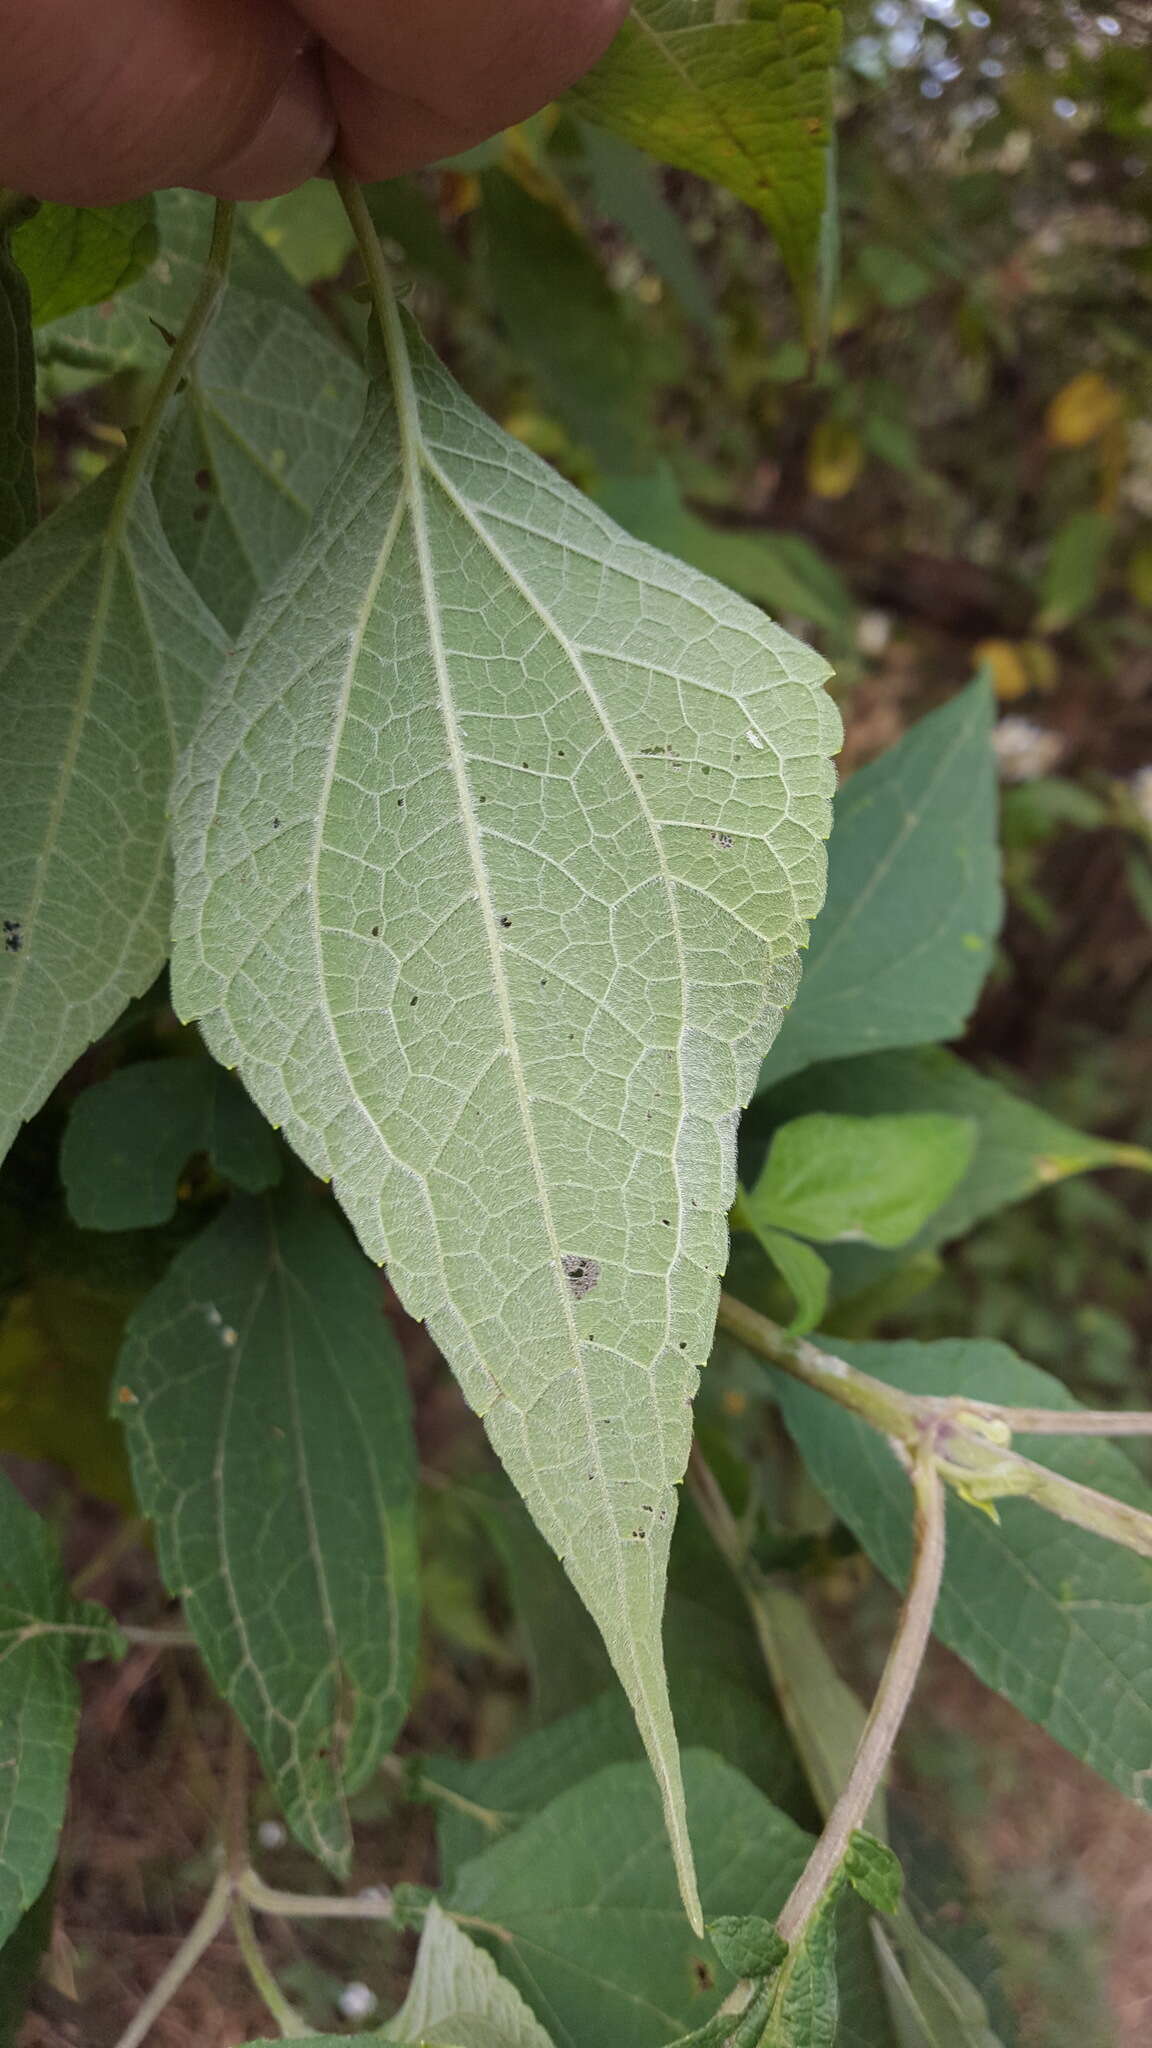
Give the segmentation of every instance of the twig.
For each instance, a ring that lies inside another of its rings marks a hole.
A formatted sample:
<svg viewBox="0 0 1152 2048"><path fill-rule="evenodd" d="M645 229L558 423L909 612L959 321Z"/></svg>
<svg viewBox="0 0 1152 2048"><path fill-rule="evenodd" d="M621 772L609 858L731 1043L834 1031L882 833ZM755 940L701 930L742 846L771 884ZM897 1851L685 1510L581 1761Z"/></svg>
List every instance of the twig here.
<svg viewBox="0 0 1152 2048"><path fill-rule="evenodd" d="M794 1336L734 1297L721 1295L719 1324L767 1361L842 1406L888 1437L906 1467L911 1466L927 1443L942 1479L970 1502L983 1505L1005 1497L1027 1498L1055 1515L1143 1555L1152 1556L1152 1515L1054 1472L1011 1449L1013 1428L1032 1434L1046 1433L1121 1434L1119 1430L1096 1428L1097 1416L1089 1411L1014 1409L963 1397L937 1397L903 1393L803 1339ZM1105 1416L1108 1426L1120 1418Z"/></svg>
<svg viewBox="0 0 1152 2048"><path fill-rule="evenodd" d="M350 1898L328 1895L297 1894L278 1890L265 1884L255 1871L249 1868L238 1874L236 1891L255 1910L282 1918L319 1918L388 1921L395 1920L395 1909L390 1899Z"/></svg>
<svg viewBox="0 0 1152 2048"><path fill-rule="evenodd" d="M107 1543L100 1548L71 1581L71 1592L75 1598L81 1598L109 1572L139 1543L146 1525L143 1517L133 1516L121 1521Z"/></svg>
<svg viewBox="0 0 1152 2048"><path fill-rule="evenodd" d="M503 1833L516 1816L478 1804L437 1780L426 1775L418 1758L413 1760L416 1766L415 1772L410 1761L390 1755L382 1762L381 1771L395 1782L402 1793L406 1792L411 1799L445 1805L483 1826L491 1834Z"/></svg>
<svg viewBox="0 0 1152 2048"><path fill-rule="evenodd" d="M275 2021L283 2038L311 2038L313 2030L285 1997L267 1964L256 1937L247 1900L233 1892L230 1917L240 1952L253 1985Z"/></svg>
<svg viewBox="0 0 1152 2048"><path fill-rule="evenodd" d="M155 2021L175 1996L228 1918L232 1894L231 1881L227 1872L223 1870L217 1877L193 1927L117 2042L114 2048L138 2048Z"/></svg>
<svg viewBox="0 0 1152 2048"><path fill-rule="evenodd" d="M227 283L236 211L234 202L218 201L215 209L211 239L197 291L124 462L117 487L114 507L105 536L109 548L113 550L121 535L137 485L150 463L170 399L174 396L216 314Z"/></svg>
<svg viewBox="0 0 1152 2048"><path fill-rule="evenodd" d="M881 1784L920 1671L928 1644L944 1567L946 1519L944 1486L930 1452L925 1451L914 1466L912 1477L916 1498L915 1547L910 1579L894 1637L847 1783L834 1805L814 1851L777 1920L778 1933L791 1945L799 1941L846 1855L853 1835L863 1825Z"/></svg>

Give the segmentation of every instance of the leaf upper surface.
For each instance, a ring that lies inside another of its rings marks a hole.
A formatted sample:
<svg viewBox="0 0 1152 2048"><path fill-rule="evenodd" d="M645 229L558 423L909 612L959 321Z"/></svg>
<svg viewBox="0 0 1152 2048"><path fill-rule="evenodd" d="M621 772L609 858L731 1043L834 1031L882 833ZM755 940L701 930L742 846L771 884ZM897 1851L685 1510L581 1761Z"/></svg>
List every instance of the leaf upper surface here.
<svg viewBox="0 0 1152 2048"><path fill-rule="evenodd" d="M690 1434L690 1400L711 1339L733 1182L733 1121L796 980L796 949L819 902L836 714L820 688L825 666L738 599L628 537L471 407L428 351L392 337L396 401L376 388L361 439L329 495L307 548L255 621L189 752L178 804L182 878L176 998L317 1172L330 1177L367 1250L389 1269L409 1312L427 1319L508 1470L603 1631L664 1786L674 1828L680 1798L658 1639L668 1545Z"/></svg>
<svg viewBox="0 0 1152 2048"><path fill-rule="evenodd" d="M1001 913L995 766L989 739L993 710L992 692L979 681L914 726L896 746L850 778L837 795L825 906L814 927L799 994L763 1067L761 1090L817 1061L959 1035L987 972Z"/></svg>
<svg viewBox="0 0 1152 2048"><path fill-rule="evenodd" d="M606 56L569 95L581 113L671 164L717 180L757 210L774 231L812 326L824 225L828 211L832 130L832 69L840 46L840 11L821 0L755 0L726 9L721 20L713 0L638 0Z"/></svg>
<svg viewBox="0 0 1152 2048"><path fill-rule="evenodd" d="M193 1154L204 1152L221 1175L249 1193L262 1192L280 1178L280 1157L275 1137L236 1080L207 1058L137 1061L84 1090L72 1106L61 1149L60 1169L71 1215L84 1228L117 1231L165 1223L176 1211L181 1173Z"/></svg>
<svg viewBox="0 0 1152 2048"><path fill-rule="evenodd" d="M168 804L175 755L195 720L205 679L217 668L224 647L218 627L183 576L165 540L146 483L118 507L118 465L40 526L0 566L0 709L5 727L5 832L0 854L0 1155L75 1059L158 974L167 955L170 878Z"/></svg>
<svg viewBox="0 0 1152 2048"><path fill-rule="evenodd" d="M680 1908L656 1789L643 1765L616 1763L556 1798L512 1836L463 1866L448 1903L506 1930L494 1951L560 2048L586 2048L590 2042L611 2042L613 2048L656 2048L708 2019L734 1982L707 1941L692 1935ZM802 1866L812 1841L734 1770L707 1752L687 1751L684 1760L686 1789L699 1851L701 1887L709 1917L753 1912L774 1917Z"/></svg>
<svg viewBox="0 0 1152 2048"><path fill-rule="evenodd" d="M117 1643L116 1631L102 1609L72 1600L50 1545L46 1526L0 1473L0 1947L42 1891L54 1861L64 1811L79 1699L72 1666L83 1656L107 1654Z"/></svg>
<svg viewBox="0 0 1152 2048"><path fill-rule="evenodd" d="M116 1409L126 1426L140 1503L154 1520L165 1581L183 1602L211 1672L254 1740L295 1830L311 1850L339 1870L350 1852L345 1797L368 1777L393 1739L407 1707L418 1629L414 1454L402 1365L381 1305L378 1279L333 1214L302 1204L237 1200L183 1251L131 1320L119 1364Z"/></svg>
<svg viewBox="0 0 1152 2048"><path fill-rule="evenodd" d="M14 252L28 280L34 324L39 326L111 297L132 282L156 253L155 201L149 196L110 206L90 207L44 202L14 238Z"/></svg>
<svg viewBox="0 0 1152 2048"><path fill-rule="evenodd" d="M1152 1562L1060 1521L1023 1499L998 1503L999 1522L950 1500L948 1560L935 1624L937 1633L991 1686L1132 1798L1150 1805L1148 1763L1152 1745ZM821 1396L773 1374L782 1409L815 1480L888 1578L903 1584L911 1540L907 1480L882 1438ZM982 1341L843 1344L837 1348L853 1365L910 1391L1067 1409L1077 1405L1058 1381L1021 1361L1005 1345ZM1147 1508L1150 1492L1122 1451L1096 1439L1016 1438L1026 1455L1092 1487Z"/></svg>

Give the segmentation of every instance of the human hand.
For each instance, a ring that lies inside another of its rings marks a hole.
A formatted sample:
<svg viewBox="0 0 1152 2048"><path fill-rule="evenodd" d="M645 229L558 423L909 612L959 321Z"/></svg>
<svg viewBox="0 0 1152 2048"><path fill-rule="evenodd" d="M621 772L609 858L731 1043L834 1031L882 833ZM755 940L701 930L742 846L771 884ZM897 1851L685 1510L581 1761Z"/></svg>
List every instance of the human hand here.
<svg viewBox="0 0 1152 2048"><path fill-rule="evenodd" d="M387 177L465 148L534 111L588 68L606 46L628 7L622 0L386 0L214 0L0 0L0 183L48 200L104 205L172 184L197 187L227 198L259 198L287 191L321 169L336 147L350 169L363 178Z"/></svg>

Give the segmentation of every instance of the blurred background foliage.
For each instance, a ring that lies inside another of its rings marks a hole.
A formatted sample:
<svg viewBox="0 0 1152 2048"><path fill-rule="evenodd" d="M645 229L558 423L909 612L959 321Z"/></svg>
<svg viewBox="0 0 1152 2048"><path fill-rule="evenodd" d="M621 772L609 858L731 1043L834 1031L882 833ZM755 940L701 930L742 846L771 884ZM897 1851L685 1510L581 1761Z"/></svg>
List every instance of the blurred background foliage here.
<svg viewBox="0 0 1152 2048"><path fill-rule="evenodd" d="M1073 1126L1152 1144L1152 43L1144 0L1099 14L1060 0L848 0L837 108L840 260L822 349L809 349L770 233L733 195L644 156L558 105L455 162L368 192L374 217L430 337L478 402L635 532L731 584L828 654L847 725L846 768L868 762L983 666L995 686L1008 912L997 959L964 1051ZM1152 2014L1143 1824L941 1656L916 1723L898 1821L945 1902L958 1858L980 1914L939 1905L1004 2034L1041 2048L1137 2048ZM68 1221L55 1164L70 1100L128 1059L195 1054L159 989L135 1007L20 1138L0 1182L0 1449L77 1484L88 1500L77 1555L97 1580L131 1487L107 1399L122 1323L220 1192L209 1161L188 1168L171 1224L92 1240ZM914 1261L864 1316L872 1333L1000 1336L1095 1405L1152 1405L1152 1211L1141 1181L1106 1173L1053 1186L943 1253ZM572 1618L560 1668L550 1562L492 1490L464 1414L420 1334L403 1324L427 1472L424 1587L429 1613L419 1743L487 1757L546 1712L549 1683L571 1706L603 1685L598 1648ZM118 1787L163 1786L176 1803L155 1855L176 1918L194 1860L196 1785L184 1752L217 1742L203 1699L166 1692L153 1668L111 1675L79 1765L106 1833L71 1922L116 1925L141 1832L114 1808ZM41 367L41 492L48 508L103 467L139 414L151 371L128 360L100 375L60 351ZM356 339L366 319L336 192L323 182L247 210L252 225L340 332ZM803 1500L789 1537L864 1684L890 1620L890 1597ZM371 1962L347 1933L278 1957L285 1985L327 2012ZM697 1651L703 1626L720 1661L736 1619L704 1610L687 1517L674 1578L673 1625ZM363 1797L365 1853L421 1876L420 1849L398 1841L392 1803ZM209 2043L244 2007L226 1971L196 2038ZM731 1387L708 1418L715 1458L744 1420ZM298 1882L294 1858L267 1820L276 1881ZM66 1996L77 1958L57 1954L52 1979ZM475 1490L435 1482L475 1467ZM152 1967L128 1945L120 1976Z"/></svg>

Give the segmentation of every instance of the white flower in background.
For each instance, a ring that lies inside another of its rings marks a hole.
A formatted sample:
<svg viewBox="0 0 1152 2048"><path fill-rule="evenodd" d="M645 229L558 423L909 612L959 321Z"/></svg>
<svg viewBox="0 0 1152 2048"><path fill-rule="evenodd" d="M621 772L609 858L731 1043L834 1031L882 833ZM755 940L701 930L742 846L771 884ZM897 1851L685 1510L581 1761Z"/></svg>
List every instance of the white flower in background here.
<svg viewBox="0 0 1152 2048"><path fill-rule="evenodd" d="M270 1819L260 1823L257 1829L257 1841L263 1849L274 1850L283 1846L287 1839L286 1830L278 1820Z"/></svg>
<svg viewBox="0 0 1152 2048"><path fill-rule="evenodd" d="M353 1981L346 1984L338 1997L337 2006L342 2017L353 2020L361 2020L371 2017L376 2010L378 2002L375 1993L363 1982Z"/></svg>
<svg viewBox="0 0 1152 2048"><path fill-rule="evenodd" d="M1064 751L1064 741L1062 736L1024 717L1009 715L999 720L993 731L992 742L997 758L1001 778L1008 782L1021 782L1035 779L1047 774L1057 765Z"/></svg>
<svg viewBox="0 0 1152 2048"><path fill-rule="evenodd" d="M866 656L876 657L883 653L891 638L892 630L892 619L890 614L880 610L867 610L860 614L857 622L855 636L857 649Z"/></svg>
<svg viewBox="0 0 1152 2048"><path fill-rule="evenodd" d="M1133 775L1130 782L1130 788L1136 807L1145 823L1152 829L1152 764L1146 764Z"/></svg>

